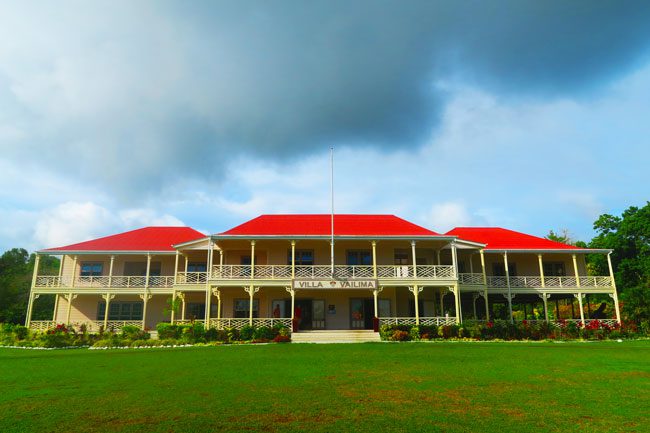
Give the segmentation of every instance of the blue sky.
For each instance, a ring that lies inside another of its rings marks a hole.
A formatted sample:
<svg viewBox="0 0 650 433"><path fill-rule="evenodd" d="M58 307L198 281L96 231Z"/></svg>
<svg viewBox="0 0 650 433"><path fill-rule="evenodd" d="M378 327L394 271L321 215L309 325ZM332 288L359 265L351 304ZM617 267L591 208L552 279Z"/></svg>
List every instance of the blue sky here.
<svg viewBox="0 0 650 433"><path fill-rule="evenodd" d="M602 213L618 213L631 205L645 205L650 177L650 3L646 2L367 2L251 2L242 7L241 2L0 2L0 248L42 249L148 225L185 224L207 232L219 232L261 213L329 212L328 147L335 146L336 212L393 213L441 232L460 225L502 226L540 235L565 228L577 239L590 239L593 221Z"/></svg>

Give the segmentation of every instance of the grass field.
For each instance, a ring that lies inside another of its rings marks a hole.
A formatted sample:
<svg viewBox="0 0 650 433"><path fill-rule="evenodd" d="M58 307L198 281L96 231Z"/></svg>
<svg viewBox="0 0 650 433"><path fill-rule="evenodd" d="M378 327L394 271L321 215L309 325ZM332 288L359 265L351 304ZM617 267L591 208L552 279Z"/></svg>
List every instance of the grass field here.
<svg viewBox="0 0 650 433"><path fill-rule="evenodd" d="M381 432L458 431L486 432L593 431L650 432L650 341L633 342L571 343L428 343L323 345L279 345L94 351L84 350L44 351L0 349L0 432L188 432L233 431Z"/></svg>

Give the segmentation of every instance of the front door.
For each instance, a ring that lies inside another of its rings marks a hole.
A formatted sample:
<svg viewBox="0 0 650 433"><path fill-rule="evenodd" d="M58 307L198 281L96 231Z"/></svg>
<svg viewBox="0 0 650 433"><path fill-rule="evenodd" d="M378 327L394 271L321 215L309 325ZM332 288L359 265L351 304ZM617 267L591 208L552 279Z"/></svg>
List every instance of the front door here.
<svg viewBox="0 0 650 433"><path fill-rule="evenodd" d="M312 309L313 307L312 300L296 299L295 304L294 316L298 321L298 330L309 330L313 329L312 320Z"/></svg>
<svg viewBox="0 0 650 433"><path fill-rule="evenodd" d="M350 324L352 329L373 329L374 303L372 298L355 299L353 298L350 302Z"/></svg>

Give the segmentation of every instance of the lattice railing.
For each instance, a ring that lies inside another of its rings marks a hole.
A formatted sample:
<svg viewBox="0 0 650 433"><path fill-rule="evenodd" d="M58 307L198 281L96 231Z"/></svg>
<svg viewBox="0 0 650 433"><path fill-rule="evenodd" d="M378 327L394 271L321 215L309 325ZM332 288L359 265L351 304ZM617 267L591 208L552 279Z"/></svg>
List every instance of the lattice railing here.
<svg viewBox="0 0 650 433"><path fill-rule="evenodd" d="M247 318L228 318L214 319L210 319L210 327L217 329L223 329L228 328L241 329L246 326L250 326L250 320ZM263 326L272 327L279 323L291 329L291 318L253 318L253 327L261 327Z"/></svg>
<svg viewBox="0 0 650 433"><path fill-rule="evenodd" d="M327 265L296 265L295 268L295 272L296 278L309 278L313 279L324 278L331 278L331 266Z"/></svg>
<svg viewBox="0 0 650 433"><path fill-rule="evenodd" d="M213 269L212 278L233 279L251 278L251 265L222 265L220 266L214 266Z"/></svg>
<svg viewBox="0 0 650 433"><path fill-rule="evenodd" d="M419 319L420 325L429 325L427 326L435 325L437 326L452 325L456 324L456 319L452 317L420 317ZM388 324L405 325L416 325L416 317L380 317L379 320L380 325Z"/></svg>
<svg viewBox="0 0 650 433"><path fill-rule="evenodd" d="M46 331L55 327L56 327L57 323L56 321L31 321L30 324L29 328L32 330L37 331Z"/></svg>
<svg viewBox="0 0 650 433"><path fill-rule="evenodd" d="M179 325L186 325L198 323L203 324L205 324L205 320L201 320L197 319L193 320L185 319L186 320L180 319L182 320L174 320L174 324Z"/></svg>
<svg viewBox="0 0 650 433"><path fill-rule="evenodd" d="M459 280L460 284L471 285L483 285L484 283L483 274L479 273L459 273Z"/></svg>
<svg viewBox="0 0 650 433"><path fill-rule="evenodd" d="M417 279L445 279L443 280L455 279L454 267L447 265L417 265ZM415 279L413 266L408 265L379 265L377 271L379 279Z"/></svg>
<svg viewBox="0 0 650 433"><path fill-rule="evenodd" d="M37 276L35 282L34 286L40 288L68 286L69 284L68 280L58 276Z"/></svg>
<svg viewBox="0 0 650 433"><path fill-rule="evenodd" d="M176 276L176 284L204 284L207 282L208 274L207 272L178 272Z"/></svg>
<svg viewBox="0 0 650 433"><path fill-rule="evenodd" d="M515 288L542 288L542 280L541 276L512 276L510 279L510 287ZM559 277L553 276L544 278L544 287L549 288L574 288L578 287L578 279L575 277ZM580 287L593 288L607 288L612 287L610 276L579 276L580 283ZM487 276L488 287L499 288L504 288L508 286L508 279L504 276Z"/></svg>

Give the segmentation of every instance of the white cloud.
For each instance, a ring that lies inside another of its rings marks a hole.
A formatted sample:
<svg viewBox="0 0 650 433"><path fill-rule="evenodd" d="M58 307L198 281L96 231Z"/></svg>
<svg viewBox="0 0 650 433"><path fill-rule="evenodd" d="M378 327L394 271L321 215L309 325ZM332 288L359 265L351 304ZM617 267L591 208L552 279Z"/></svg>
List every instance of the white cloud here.
<svg viewBox="0 0 650 433"><path fill-rule="evenodd" d="M130 209L114 212L93 202L67 202L43 211L39 214L35 223L35 229L33 235L33 243L39 247L55 247L83 241L145 226L154 225L167 225L180 226L184 225L182 221L168 214L160 214L152 209Z"/></svg>

